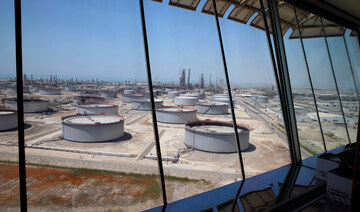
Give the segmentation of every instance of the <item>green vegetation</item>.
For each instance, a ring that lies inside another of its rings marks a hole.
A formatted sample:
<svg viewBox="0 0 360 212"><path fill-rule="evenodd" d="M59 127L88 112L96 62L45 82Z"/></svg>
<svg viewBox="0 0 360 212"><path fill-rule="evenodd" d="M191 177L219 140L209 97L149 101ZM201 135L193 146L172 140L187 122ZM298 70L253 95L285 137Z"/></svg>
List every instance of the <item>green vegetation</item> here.
<svg viewBox="0 0 360 212"><path fill-rule="evenodd" d="M168 176L165 176L166 181L167 180L174 181L189 182L195 182L195 183L200 181L201 180L194 179L190 179L186 177L169 176Z"/></svg>
<svg viewBox="0 0 360 212"><path fill-rule="evenodd" d="M324 134L327 136L331 138L335 138L335 134L334 134L330 132L325 132Z"/></svg>
<svg viewBox="0 0 360 212"><path fill-rule="evenodd" d="M139 180L147 178L154 179L160 179L159 175L152 174L148 174L128 173L115 171L103 170L96 169L78 168L63 167L59 166L49 165L30 163L26 163L27 166L33 166L49 168L70 170L70 175L74 177L78 177L82 175L87 173L92 174L113 175L120 176L126 176L138 178L135 180ZM211 183L203 179L200 180L196 179L190 179L186 177L169 176L165 176L165 180L174 181L188 182L192 182L194 183L202 181L206 184L210 184ZM0 163L5 163L18 164L18 162L6 161L1 161L0 159Z"/></svg>
<svg viewBox="0 0 360 212"><path fill-rule="evenodd" d="M284 125L280 124L277 125L283 129L285 129Z"/></svg>

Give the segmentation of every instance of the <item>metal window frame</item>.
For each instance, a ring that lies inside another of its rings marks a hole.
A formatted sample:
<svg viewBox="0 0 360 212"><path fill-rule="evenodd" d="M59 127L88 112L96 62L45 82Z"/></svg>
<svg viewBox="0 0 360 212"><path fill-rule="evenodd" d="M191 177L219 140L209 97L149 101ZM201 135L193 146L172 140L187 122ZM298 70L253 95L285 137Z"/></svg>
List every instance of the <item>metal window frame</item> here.
<svg viewBox="0 0 360 212"><path fill-rule="evenodd" d="M23 103L24 99L23 94L23 74L22 51L22 34L21 11L21 0L14 0L15 20L15 43L16 65L17 99L18 104L17 105L18 134L18 155L19 165L20 199L20 207L21 211L27 211L27 207L26 174L25 147L24 130L24 110Z"/></svg>
<svg viewBox="0 0 360 212"><path fill-rule="evenodd" d="M167 201L165 182L163 166L160 145L160 140L158 130L156 114L155 106L153 89L151 71L150 56L149 52L147 35L145 15L144 6L143 0L139 0L142 29L143 34L144 50L146 62L147 74L149 89L151 105L151 109L153 126L155 140L155 144L157 156L158 166L161 184L162 195L163 199L163 204L162 211L166 211Z"/></svg>
<svg viewBox="0 0 360 212"><path fill-rule="evenodd" d="M297 130L297 126L294 107L289 73L288 69L284 43L282 34L278 9L278 4L277 0L267 0L269 16L273 33L273 40L275 49L279 80L279 87L282 91L278 93L282 102L283 100L282 109L284 120L285 128L287 133L289 144L290 153L291 159L293 165L300 165L302 164L300 148L299 140Z"/></svg>

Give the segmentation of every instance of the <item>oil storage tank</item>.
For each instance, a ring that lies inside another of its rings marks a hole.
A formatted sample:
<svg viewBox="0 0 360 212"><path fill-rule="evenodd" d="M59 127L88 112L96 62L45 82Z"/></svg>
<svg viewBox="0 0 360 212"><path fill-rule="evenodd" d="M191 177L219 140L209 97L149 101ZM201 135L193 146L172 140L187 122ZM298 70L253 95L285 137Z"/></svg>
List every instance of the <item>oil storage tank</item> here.
<svg viewBox="0 0 360 212"><path fill-rule="evenodd" d="M0 108L0 131L3 131L17 128L18 127L17 118L17 112L16 108Z"/></svg>
<svg viewBox="0 0 360 212"><path fill-rule="evenodd" d="M81 103L77 105L77 113L82 114L103 114L101 113L107 114L118 115L118 105L114 103L102 102L97 102L99 103L93 102L89 102L91 103Z"/></svg>
<svg viewBox="0 0 360 212"><path fill-rule="evenodd" d="M132 109L134 110L147 111L151 111L151 103L150 99L138 99L140 100L136 100L132 101ZM163 101L162 100L154 99L155 107L158 107L163 105Z"/></svg>
<svg viewBox="0 0 360 212"><path fill-rule="evenodd" d="M8 86L7 88L7 92L10 93L17 93L17 86ZM23 93L30 93L30 87L26 86L23 86Z"/></svg>
<svg viewBox="0 0 360 212"><path fill-rule="evenodd" d="M260 95L256 97L255 101L261 103L268 103L268 97L266 96L260 96Z"/></svg>
<svg viewBox="0 0 360 212"><path fill-rule="evenodd" d="M61 90L60 88L48 87L41 87L43 88L39 88L39 94L44 95L61 95Z"/></svg>
<svg viewBox="0 0 360 212"><path fill-rule="evenodd" d="M99 90L88 89L84 89L80 91L80 96L100 96L100 94Z"/></svg>
<svg viewBox="0 0 360 212"><path fill-rule="evenodd" d="M237 152L236 139L234 133L233 122L226 122L210 120L205 120L201 121L190 122L186 124L185 131L185 139L184 141L185 145L190 146L198 150L217 153L232 153ZM237 125L237 129L239 137L240 147L241 151L246 150L249 146L249 141L250 129L244 126Z"/></svg>
<svg viewBox="0 0 360 212"><path fill-rule="evenodd" d="M196 97L182 96L178 96L176 97L175 98L174 102L176 105L187 106L195 106L198 99Z"/></svg>
<svg viewBox="0 0 360 212"><path fill-rule="evenodd" d="M122 101L126 103L130 103L135 100L137 100L144 99L144 95L142 94L131 94L125 95L125 93L122 97Z"/></svg>
<svg viewBox="0 0 360 212"><path fill-rule="evenodd" d="M205 94L203 93L191 93L189 94L180 94L180 96L195 97L198 99L204 99L205 98Z"/></svg>
<svg viewBox="0 0 360 212"><path fill-rule="evenodd" d="M137 91L135 90L124 90L123 94L127 94L125 95L132 94L136 94Z"/></svg>
<svg viewBox="0 0 360 212"><path fill-rule="evenodd" d="M38 92L39 91L39 87L41 86L35 85L31 85L30 88L30 90L34 92Z"/></svg>
<svg viewBox="0 0 360 212"><path fill-rule="evenodd" d="M97 96L78 96L73 99L73 103L74 105L86 103L90 103L92 102L94 103L105 102L105 97Z"/></svg>
<svg viewBox="0 0 360 212"><path fill-rule="evenodd" d="M26 113L33 113L44 112L49 110L49 101L40 99L24 99L23 104L25 114ZM17 108L17 99L15 98L11 99L9 99L5 101L5 103L6 107L15 108Z"/></svg>
<svg viewBox="0 0 360 212"><path fill-rule="evenodd" d="M180 92L178 91L169 91L168 94L168 98L175 98L175 97L180 95Z"/></svg>
<svg viewBox="0 0 360 212"><path fill-rule="evenodd" d="M184 123L197 120L196 111L197 110L193 107L173 106L161 106L156 108L156 114L157 120L158 122L176 124L184 124Z"/></svg>
<svg viewBox="0 0 360 212"><path fill-rule="evenodd" d="M106 114L94 114L88 115L82 114L84 115L77 115L67 116L62 118L62 137L66 140L78 142L102 142L114 140L120 138L124 135L124 119L122 116Z"/></svg>
<svg viewBox="0 0 360 212"><path fill-rule="evenodd" d="M73 92L77 91L77 88L74 86L65 86L65 91L68 92Z"/></svg>
<svg viewBox="0 0 360 212"><path fill-rule="evenodd" d="M227 103L217 102L208 102L200 103L200 102L196 104L196 108L198 113L202 114L219 115L223 115L228 113L228 105Z"/></svg>
<svg viewBox="0 0 360 212"><path fill-rule="evenodd" d="M214 102L218 102L227 103L228 105L229 108L230 106L230 99L227 97L222 97L218 96L214 97L213 95L212 100ZM232 100L234 107L235 105L235 100L234 99Z"/></svg>
<svg viewBox="0 0 360 212"><path fill-rule="evenodd" d="M104 90L102 91L101 92L101 96L105 97L106 98L116 98L117 96L117 91L113 90Z"/></svg>
<svg viewBox="0 0 360 212"><path fill-rule="evenodd" d="M275 101L273 102L280 102L280 98L279 95L275 95L273 100Z"/></svg>

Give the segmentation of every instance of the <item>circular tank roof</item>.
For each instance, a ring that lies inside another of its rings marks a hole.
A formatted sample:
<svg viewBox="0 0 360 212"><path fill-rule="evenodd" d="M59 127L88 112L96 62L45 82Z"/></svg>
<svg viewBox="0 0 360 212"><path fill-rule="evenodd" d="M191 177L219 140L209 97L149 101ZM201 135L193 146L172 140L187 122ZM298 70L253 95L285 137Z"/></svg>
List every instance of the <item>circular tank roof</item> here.
<svg viewBox="0 0 360 212"><path fill-rule="evenodd" d="M93 114L89 115L79 115L67 116L62 118L62 122L63 124L80 125L101 125L112 124L120 122L124 120L125 119L121 116L105 114Z"/></svg>

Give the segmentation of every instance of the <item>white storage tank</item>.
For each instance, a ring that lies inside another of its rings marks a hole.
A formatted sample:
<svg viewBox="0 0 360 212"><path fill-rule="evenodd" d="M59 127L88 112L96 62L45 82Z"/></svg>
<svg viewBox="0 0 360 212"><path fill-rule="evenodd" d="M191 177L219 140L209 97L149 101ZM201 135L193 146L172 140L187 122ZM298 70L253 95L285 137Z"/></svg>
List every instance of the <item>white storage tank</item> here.
<svg viewBox="0 0 360 212"><path fill-rule="evenodd" d="M123 94L127 94L125 95L131 94L135 94L138 92L135 90L124 90Z"/></svg>
<svg viewBox="0 0 360 212"><path fill-rule="evenodd" d="M195 97L180 96L176 96L178 97L175 97L174 103L175 105L188 106L195 106L198 99Z"/></svg>
<svg viewBox="0 0 360 212"><path fill-rule="evenodd" d="M122 116L105 114L93 114L89 115L77 115L67 116L62 118L62 137L66 140L78 142L102 142L109 141L121 138L124 134L124 119Z"/></svg>
<svg viewBox="0 0 360 212"><path fill-rule="evenodd" d="M80 93L80 96L100 96L100 92L98 90L88 89L84 89L86 90L82 90Z"/></svg>
<svg viewBox="0 0 360 212"><path fill-rule="evenodd" d="M180 95L180 92L178 91L169 91L168 94L168 98L175 98L175 97Z"/></svg>
<svg viewBox="0 0 360 212"><path fill-rule="evenodd" d="M74 86L65 86L65 91L68 92L73 92L77 91L77 88Z"/></svg>
<svg viewBox="0 0 360 212"><path fill-rule="evenodd" d="M279 95L275 95L274 98L274 102L280 102L280 98Z"/></svg>
<svg viewBox="0 0 360 212"><path fill-rule="evenodd" d="M17 86L8 86L7 88L7 92L10 93L17 93ZM30 88L27 86L23 86L23 93L30 93Z"/></svg>
<svg viewBox="0 0 360 212"><path fill-rule="evenodd" d="M38 92L39 91L39 87L41 86L35 85L31 85L30 88L30 90L34 92Z"/></svg>
<svg viewBox="0 0 360 212"><path fill-rule="evenodd" d="M144 98L151 98L150 93L151 92L147 92L143 93ZM156 98L157 96L157 92L153 92L154 97Z"/></svg>
<svg viewBox="0 0 360 212"><path fill-rule="evenodd" d="M82 114L103 114L101 113L107 114L118 115L118 105L114 103L102 102L97 103L93 102L89 103L81 103L77 105L77 113Z"/></svg>
<svg viewBox="0 0 360 212"><path fill-rule="evenodd" d="M228 113L228 103L216 102L208 102L204 103L198 103L196 104L196 108L198 112L198 113L202 114L217 115L223 115Z"/></svg>
<svg viewBox="0 0 360 212"><path fill-rule="evenodd" d="M208 152L223 153L232 153L237 152L236 139L234 133L233 122L226 122L209 120L200 121L190 122L186 124L185 131L185 139L184 141L185 145L192 147L196 149ZM249 128L244 126L238 125L237 128L239 138L241 152L249 148L249 136L250 132Z"/></svg>
<svg viewBox="0 0 360 212"><path fill-rule="evenodd" d="M117 96L117 91L113 90L104 90L102 91L101 92L101 96L105 97L106 98L116 98Z"/></svg>
<svg viewBox="0 0 360 212"><path fill-rule="evenodd" d="M43 88L39 88L39 94L44 95L61 95L61 90L60 88L48 87L41 87Z"/></svg>
<svg viewBox="0 0 360 212"><path fill-rule="evenodd" d="M218 102L227 103L229 108L230 106L230 99L227 97L214 97L213 95L212 100L214 102ZM235 108L235 100L233 99L232 101Z"/></svg>
<svg viewBox="0 0 360 212"><path fill-rule="evenodd" d="M130 103L135 100L137 100L144 99L144 95L142 94L131 94L125 95L125 93L122 97L122 102L129 103Z"/></svg>
<svg viewBox="0 0 360 212"><path fill-rule="evenodd" d="M268 103L268 97L266 96L259 96L261 95L257 96L256 100L254 101L261 103Z"/></svg>
<svg viewBox="0 0 360 212"><path fill-rule="evenodd" d="M73 99L73 104L75 105L85 103L89 103L93 102L94 103L105 102L105 97L97 96L78 96Z"/></svg>
<svg viewBox="0 0 360 212"><path fill-rule="evenodd" d="M16 108L0 108L0 131L3 131L17 128L18 126L17 119L17 112Z"/></svg>
<svg viewBox="0 0 360 212"><path fill-rule="evenodd" d="M36 99L24 99L23 104L25 114L26 113L33 113L44 112L49 110L49 102L48 100ZM9 99L5 101L6 105L6 107L15 108L17 108L17 99L15 98L13 99Z"/></svg>
<svg viewBox="0 0 360 212"><path fill-rule="evenodd" d="M194 107L173 106L161 106L156 108L156 114L157 120L158 122L176 124L182 124L186 123L190 121L197 121L196 110Z"/></svg>
<svg viewBox="0 0 360 212"><path fill-rule="evenodd" d="M132 101L132 109L134 110L147 111L151 111L151 103L150 99L138 99L140 100L136 100ZM163 101L161 100L156 99L154 100L155 106L155 108L163 105Z"/></svg>

